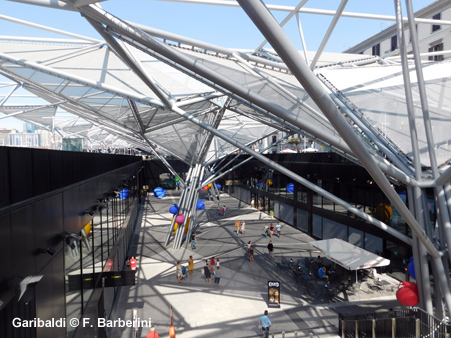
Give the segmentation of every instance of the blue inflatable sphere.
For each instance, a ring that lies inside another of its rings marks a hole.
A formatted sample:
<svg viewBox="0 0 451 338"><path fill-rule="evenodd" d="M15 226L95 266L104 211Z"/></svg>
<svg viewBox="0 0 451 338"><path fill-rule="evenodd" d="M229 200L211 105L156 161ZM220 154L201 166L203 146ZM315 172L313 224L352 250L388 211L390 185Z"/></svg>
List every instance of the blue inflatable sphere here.
<svg viewBox="0 0 451 338"><path fill-rule="evenodd" d="M214 169L213 171L212 169L212 173L215 173Z"/></svg>
<svg viewBox="0 0 451 338"><path fill-rule="evenodd" d="M196 208L199 210L203 210L205 208L205 204L202 202L205 200L199 200L197 203Z"/></svg>
<svg viewBox="0 0 451 338"><path fill-rule="evenodd" d="M158 198L162 198L165 197L166 191L166 190L160 187L158 187L154 189L154 196Z"/></svg>
<svg viewBox="0 0 451 338"><path fill-rule="evenodd" d="M257 187L260 188L262 184L263 183L258 182L260 183L257 183Z"/></svg>
<svg viewBox="0 0 451 338"><path fill-rule="evenodd" d="M288 194L289 193L293 193L294 191L294 184L292 183L288 183L286 189Z"/></svg>
<svg viewBox="0 0 451 338"><path fill-rule="evenodd" d="M222 188L221 184L217 183L219 184L216 184L217 189L221 189Z"/></svg>
<svg viewBox="0 0 451 338"><path fill-rule="evenodd" d="M409 273L412 278L416 279L416 274L414 264L413 257L411 257L410 262L411 263L409 263L407 268Z"/></svg>
<svg viewBox="0 0 451 338"><path fill-rule="evenodd" d="M125 199L129 197L129 189L123 188L125 189L122 189L119 195L120 200L121 199Z"/></svg>
<svg viewBox="0 0 451 338"><path fill-rule="evenodd" d="M179 208L177 204L175 204L169 208L169 212L174 215L178 213Z"/></svg>

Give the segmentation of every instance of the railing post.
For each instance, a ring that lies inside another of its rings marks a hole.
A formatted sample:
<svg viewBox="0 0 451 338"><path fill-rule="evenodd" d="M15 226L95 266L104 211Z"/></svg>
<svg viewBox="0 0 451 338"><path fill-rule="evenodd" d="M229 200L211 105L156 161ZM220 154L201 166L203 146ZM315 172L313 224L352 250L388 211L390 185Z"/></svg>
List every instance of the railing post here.
<svg viewBox="0 0 451 338"><path fill-rule="evenodd" d="M392 318L392 338L396 338L396 318Z"/></svg>
<svg viewBox="0 0 451 338"><path fill-rule="evenodd" d="M372 321L372 338L376 338L376 321L374 318Z"/></svg>
<svg viewBox="0 0 451 338"><path fill-rule="evenodd" d="M421 323L419 318L415 319L415 336L416 338L420 338L420 330L421 326L420 325Z"/></svg>
<svg viewBox="0 0 451 338"><path fill-rule="evenodd" d="M359 336L358 330L359 326L357 319L355 322L355 338L358 338Z"/></svg>
<svg viewBox="0 0 451 338"><path fill-rule="evenodd" d="M345 326L346 322L343 318L341 321L342 325L341 328L342 326L342 338L345 338Z"/></svg>

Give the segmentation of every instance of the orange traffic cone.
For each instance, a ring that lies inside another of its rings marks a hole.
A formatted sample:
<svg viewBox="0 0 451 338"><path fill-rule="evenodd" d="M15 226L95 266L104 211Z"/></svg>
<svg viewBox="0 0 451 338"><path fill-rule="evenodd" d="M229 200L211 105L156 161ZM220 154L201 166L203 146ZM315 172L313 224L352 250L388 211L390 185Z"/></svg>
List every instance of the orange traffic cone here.
<svg viewBox="0 0 451 338"><path fill-rule="evenodd" d="M171 326L169 328L169 337L172 338L176 338L175 328L173 324L173 316L172 305L171 307Z"/></svg>

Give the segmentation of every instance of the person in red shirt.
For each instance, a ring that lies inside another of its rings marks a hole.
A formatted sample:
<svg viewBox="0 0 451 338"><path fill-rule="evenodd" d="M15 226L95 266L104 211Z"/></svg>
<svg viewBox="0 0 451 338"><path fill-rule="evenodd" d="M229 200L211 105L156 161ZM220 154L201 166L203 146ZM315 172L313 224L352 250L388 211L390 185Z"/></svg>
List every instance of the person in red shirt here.
<svg viewBox="0 0 451 338"><path fill-rule="evenodd" d="M216 264L215 256L214 258L213 256L210 260L210 265L214 268Z"/></svg>
<svg viewBox="0 0 451 338"><path fill-rule="evenodd" d="M132 271L136 270L137 264L136 259L133 255L130 260L130 266Z"/></svg>
<svg viewBox="0 0 451 338"><path fill-rule="evenodd" d="M155 331L155 326L151 326L150 332L147 334L146 338L159 338L159 334Z"/></svg>

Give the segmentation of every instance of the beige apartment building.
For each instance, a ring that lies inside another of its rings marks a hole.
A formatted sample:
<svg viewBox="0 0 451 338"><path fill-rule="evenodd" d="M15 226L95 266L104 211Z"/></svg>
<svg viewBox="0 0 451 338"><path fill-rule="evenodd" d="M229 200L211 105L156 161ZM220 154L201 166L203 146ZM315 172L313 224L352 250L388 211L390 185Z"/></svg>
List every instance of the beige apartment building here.
<svg viewBox="0 0 451 338"><path fill-rule="evenodd" d="M451 1L447 0L439 0L426 7L416 12L415 16L417 19L416 25L419 43L420 52L423 60L440 61L451 58ZM396 23L379 33L348 49L343 53L350 53L379 56L386 58L399 55L399 44ZM412 47L410 40L410 35L407 21L404 24L407 42L407 51L411 53ZM441 20L435 22L431 20Z"/></svg>

